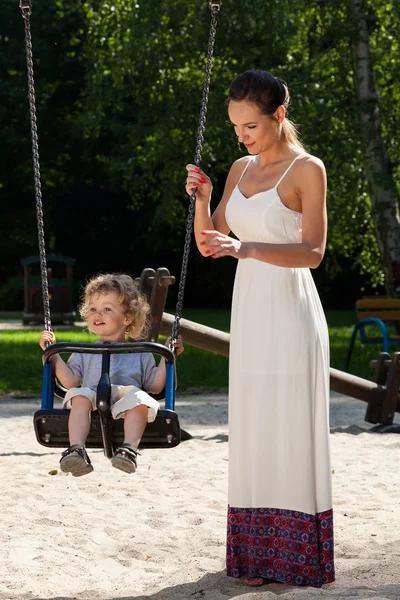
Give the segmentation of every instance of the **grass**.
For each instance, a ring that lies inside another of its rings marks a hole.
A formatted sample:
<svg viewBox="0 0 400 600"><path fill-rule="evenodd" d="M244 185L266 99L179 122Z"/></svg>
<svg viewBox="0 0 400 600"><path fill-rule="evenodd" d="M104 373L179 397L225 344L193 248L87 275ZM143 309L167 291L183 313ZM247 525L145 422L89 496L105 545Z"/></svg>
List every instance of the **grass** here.
<svg viewBox="0 0 400 600"><path fill-rule="evenodd" d="M0 330L0 393L41 394L41 358L42 352L38 344L39 332L30 330ZM228 383L228 359L190 346L186 346L185 351L178 359L179 391L205 391L227 389ZM327 311L326 315L329 329L331 354L331 367L342 369L354 323L354 311ZM218 309L185 309L183 317L224 331L229 331L230 310ZM358 341L353 352L350 368L351 372L367 379L371 378L372 370L369 366L370 359L377 358L382 348L378 345L364 346ZM79 328L58 331L55 325L56 341L93 342L95 337ZM12 318L19 318L20 314L16 313ZM400 350L398 346L392 346L396 350Z"/></svg>

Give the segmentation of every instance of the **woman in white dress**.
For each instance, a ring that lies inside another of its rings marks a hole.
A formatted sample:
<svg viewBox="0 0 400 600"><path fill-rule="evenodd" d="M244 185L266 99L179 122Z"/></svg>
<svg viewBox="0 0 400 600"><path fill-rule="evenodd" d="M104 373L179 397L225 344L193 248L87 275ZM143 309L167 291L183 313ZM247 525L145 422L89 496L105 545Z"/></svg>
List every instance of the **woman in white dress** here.
<svg viewBox="0 0 400 600"><path fill-rule="evenodd" d="M326 239L326 175L323 162L305 151L286 112L290 97L286 85L267 71L252 70L239 75L231 84L228 100L228 114L239 141L246 146L249 155L239 159L231 167L221 201L211 216L210 207L212 185L208 176L194 165L187 165L186 191L189 195L196 188L195 239L200 252L215 259L230 256L238 260L232 303L229 389L229 471L227 549L227 576L242 577L247 585L256 586L270 580L297 585L319 587L334 580L333 543L333 524L329 438L329 343L326 321L309 268L317 268L324 255Z"/></svg>

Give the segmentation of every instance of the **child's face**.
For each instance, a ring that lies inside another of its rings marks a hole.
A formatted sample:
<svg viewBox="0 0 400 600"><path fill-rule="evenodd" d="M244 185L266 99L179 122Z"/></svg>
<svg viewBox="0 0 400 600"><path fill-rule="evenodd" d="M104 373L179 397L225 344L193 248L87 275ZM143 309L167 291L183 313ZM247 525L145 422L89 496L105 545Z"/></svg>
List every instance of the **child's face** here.
<svg viewBox="0 0 400 600"><path fill-rule="evenodd" d="M89 300L87 321L89 330L97 335L103 340L119 342L125 341L125 332L127 326L131 321L124 313L119 300L117 292L110 292L108 293L97 293L92 295Z"/></svg>

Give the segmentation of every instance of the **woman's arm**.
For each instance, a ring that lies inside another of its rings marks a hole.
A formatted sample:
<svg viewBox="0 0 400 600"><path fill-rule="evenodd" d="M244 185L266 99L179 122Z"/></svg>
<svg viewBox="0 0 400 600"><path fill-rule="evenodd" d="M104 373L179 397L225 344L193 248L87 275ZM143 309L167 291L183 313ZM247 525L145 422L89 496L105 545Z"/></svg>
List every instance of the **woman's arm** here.
<svg viewBox="0 0 400 600"><path fill-rule="evenodd" d="M234 163L229 172L222 197L216 209L211 216L210 204L212 192L212 184L210 178L200 169L193 165L187 165L188 175L186 182L186 192L191 195L193 188L197 188L196 195L194 227L194 233L197 246L200 252L205 256L209 254L204 244L204 239L201 233L204 230L217 230L224 234L228 234L230 230L226 222L225 213L227 203L250 157L243 157Z"/></svg>
<svg viewBox="0 0 400 600"><path fill-rule="evenodd" d="M252 242L242 242L221 234L217 231L207 230L200 235L206 243L203 247L209 249L212 257L217 258L225 256L233 256L239 259L251 258L277 266L291 268L316 268L322 260L325 250L327 225L326 204L326 174L324 166L320 160L310 156L302 165L298 178L299 182L296 188L301 200L302 210L302 243L275 244Z"/></svg>

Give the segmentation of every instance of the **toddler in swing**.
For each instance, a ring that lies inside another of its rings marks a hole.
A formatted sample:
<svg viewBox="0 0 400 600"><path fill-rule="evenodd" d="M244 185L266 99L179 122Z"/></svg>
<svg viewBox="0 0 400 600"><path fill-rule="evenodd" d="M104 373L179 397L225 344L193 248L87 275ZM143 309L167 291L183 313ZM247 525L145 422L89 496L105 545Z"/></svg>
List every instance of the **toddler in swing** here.
<svg viewBox="0 0 400 600"><path fill-rule="evenodd" d="M127 473L134 473L137 466L138 447L147 423L155 420L160 405L148 392L158 394L164 389L166 380L166 365L163 356L157 367L152 353L126 353L110 355L111 413L114 419L124 418L124 443L116 449L111 461L113 466ZM97 343L124 343L127 336L138 340L146 330L150 308L144 295L139 291L132 278L125 274L100 274L91 279L86 285L79 311L83 319L87 322L89 331L98 336ZM91 411L96 409L96 388L101 375L102 354L72 353L66 364L59 354L53 356L55 375L62 385L68 389L63 402L63 408L71 409L68 424L70 446L61 454L60 469L76 477L91 473L93 467L85 448L91 422ZM39 343L43 351L48 343L52 344L57 341L52 331L42 331ZM180 354L184 349L180 335L175 344L176 354Z"/></svg>

